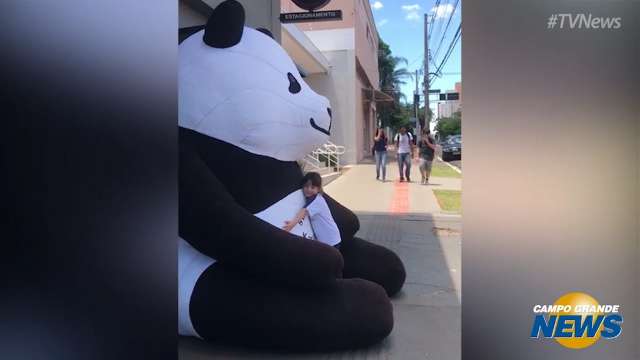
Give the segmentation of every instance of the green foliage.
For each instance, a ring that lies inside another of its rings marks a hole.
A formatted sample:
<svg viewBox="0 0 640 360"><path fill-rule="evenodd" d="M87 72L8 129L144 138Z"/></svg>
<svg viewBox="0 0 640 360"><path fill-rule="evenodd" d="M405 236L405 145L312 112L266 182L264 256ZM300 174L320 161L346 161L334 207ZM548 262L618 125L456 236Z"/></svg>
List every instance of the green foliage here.
<svg viewBox="0 0 640 360"><path fill-rule="evenodd" d="M433 117L433 111L430 109L428 109L429 113L429 117L428 121L425 122L425 119L424 106L420 106L418 115L419 114L418 118L422 127L424 128L426 126L425 124L429 123Z"/></svg>
<svg viewBox="0 0 640 360"><path fill-rule="evenodd" d="M454 113L451 117L444 117L439 120L435 128L438 133L440 138L443 139L450 135L456 135L461 134L461 112L459 111Z"/></svg>
<svg viewBox="0 0 640 360"><path fill-rule="evenodd" d="M461 191L455 190L444 190L434 189L433 192L437 199L440 206L442 210L449 212L461 213Z"/></svg>
<svg viewBox="0 0 640 360"><path fill-rule="evenodd" d="M398 128L409 123L409 118L412 112L407 112L400 100L406 100L405 95L400 92L400 86L406 84L406 79L411 76L408 70L403 67L398 67L402 64L407 65L407 60L401 57L393 56L389 46L380 38L379 43L378 57L379 85L381 90L394 98L394 102L381 104L378 107L378 116L383 127L389 126L393 128Z"/></svg>
<svg viewBox="0 0 640 360"><path fill-rule="evenodd" d="M438 161L433 163L431 174L431 177L442 177L457 178L461 178L462 176L461 174L454 170L450 167Z"/></svg>

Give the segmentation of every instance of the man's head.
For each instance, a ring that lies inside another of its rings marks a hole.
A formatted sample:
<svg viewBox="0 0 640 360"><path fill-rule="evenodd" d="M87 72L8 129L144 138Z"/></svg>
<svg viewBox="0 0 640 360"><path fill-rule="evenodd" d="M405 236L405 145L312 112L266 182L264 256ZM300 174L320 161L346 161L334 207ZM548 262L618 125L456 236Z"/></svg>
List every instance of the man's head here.
<svg viewBox="0 0 640 360"><path fill-rule="evenodd" d="M400 133L403 134L405 134L406 133L406 129L403 125L400 129Z"/></svg>

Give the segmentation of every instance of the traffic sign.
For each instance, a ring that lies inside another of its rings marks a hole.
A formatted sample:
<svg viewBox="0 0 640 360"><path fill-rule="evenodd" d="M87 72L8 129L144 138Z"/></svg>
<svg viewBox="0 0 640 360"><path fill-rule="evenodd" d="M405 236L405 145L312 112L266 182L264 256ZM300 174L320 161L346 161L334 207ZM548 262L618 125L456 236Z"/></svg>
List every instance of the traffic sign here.
<svg viewBox="0 0 640 360"><path fill-rule="evenodd" d="M442 101L459 100L459 93L455 92L451 93L441 93L440 96L440 100Z"/></svg>

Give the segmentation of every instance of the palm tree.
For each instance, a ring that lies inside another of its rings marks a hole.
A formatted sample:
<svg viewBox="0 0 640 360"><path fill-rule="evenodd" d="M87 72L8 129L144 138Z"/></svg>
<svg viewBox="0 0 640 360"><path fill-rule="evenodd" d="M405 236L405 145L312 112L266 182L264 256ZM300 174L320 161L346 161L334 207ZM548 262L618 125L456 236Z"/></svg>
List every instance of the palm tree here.
<svg viewBox="0 0 640 360"><path fill-rule="evenodd" d="M400 86L407 84L406 79L411 77L412 74L405 68L409 64L405 58L397 56L393 56L389 47L381 38L379 41L378 61L379 73L379 85L381 90L394 98L394 102L389 105L383 105L378 113L383 126L397 126L401 123L408 121L407 117L400 104L402 100L406 102L406 95L400 91ZM398 67L404 64L405 67Z"/></svg>

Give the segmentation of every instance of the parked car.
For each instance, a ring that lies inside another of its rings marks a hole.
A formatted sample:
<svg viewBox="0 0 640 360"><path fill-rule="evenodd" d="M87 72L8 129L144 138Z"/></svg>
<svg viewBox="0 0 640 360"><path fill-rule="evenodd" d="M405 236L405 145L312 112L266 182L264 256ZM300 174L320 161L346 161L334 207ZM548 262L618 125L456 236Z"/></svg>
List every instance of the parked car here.
<svg viewBox="0 0 640 360"><path fill-rule="evenodd" d="M462 140L461 135L454 135L446 138L444 142L441 144L442 152L442 159L445 161L449 161L459 159L461 159L462 145Z"/></svg>

